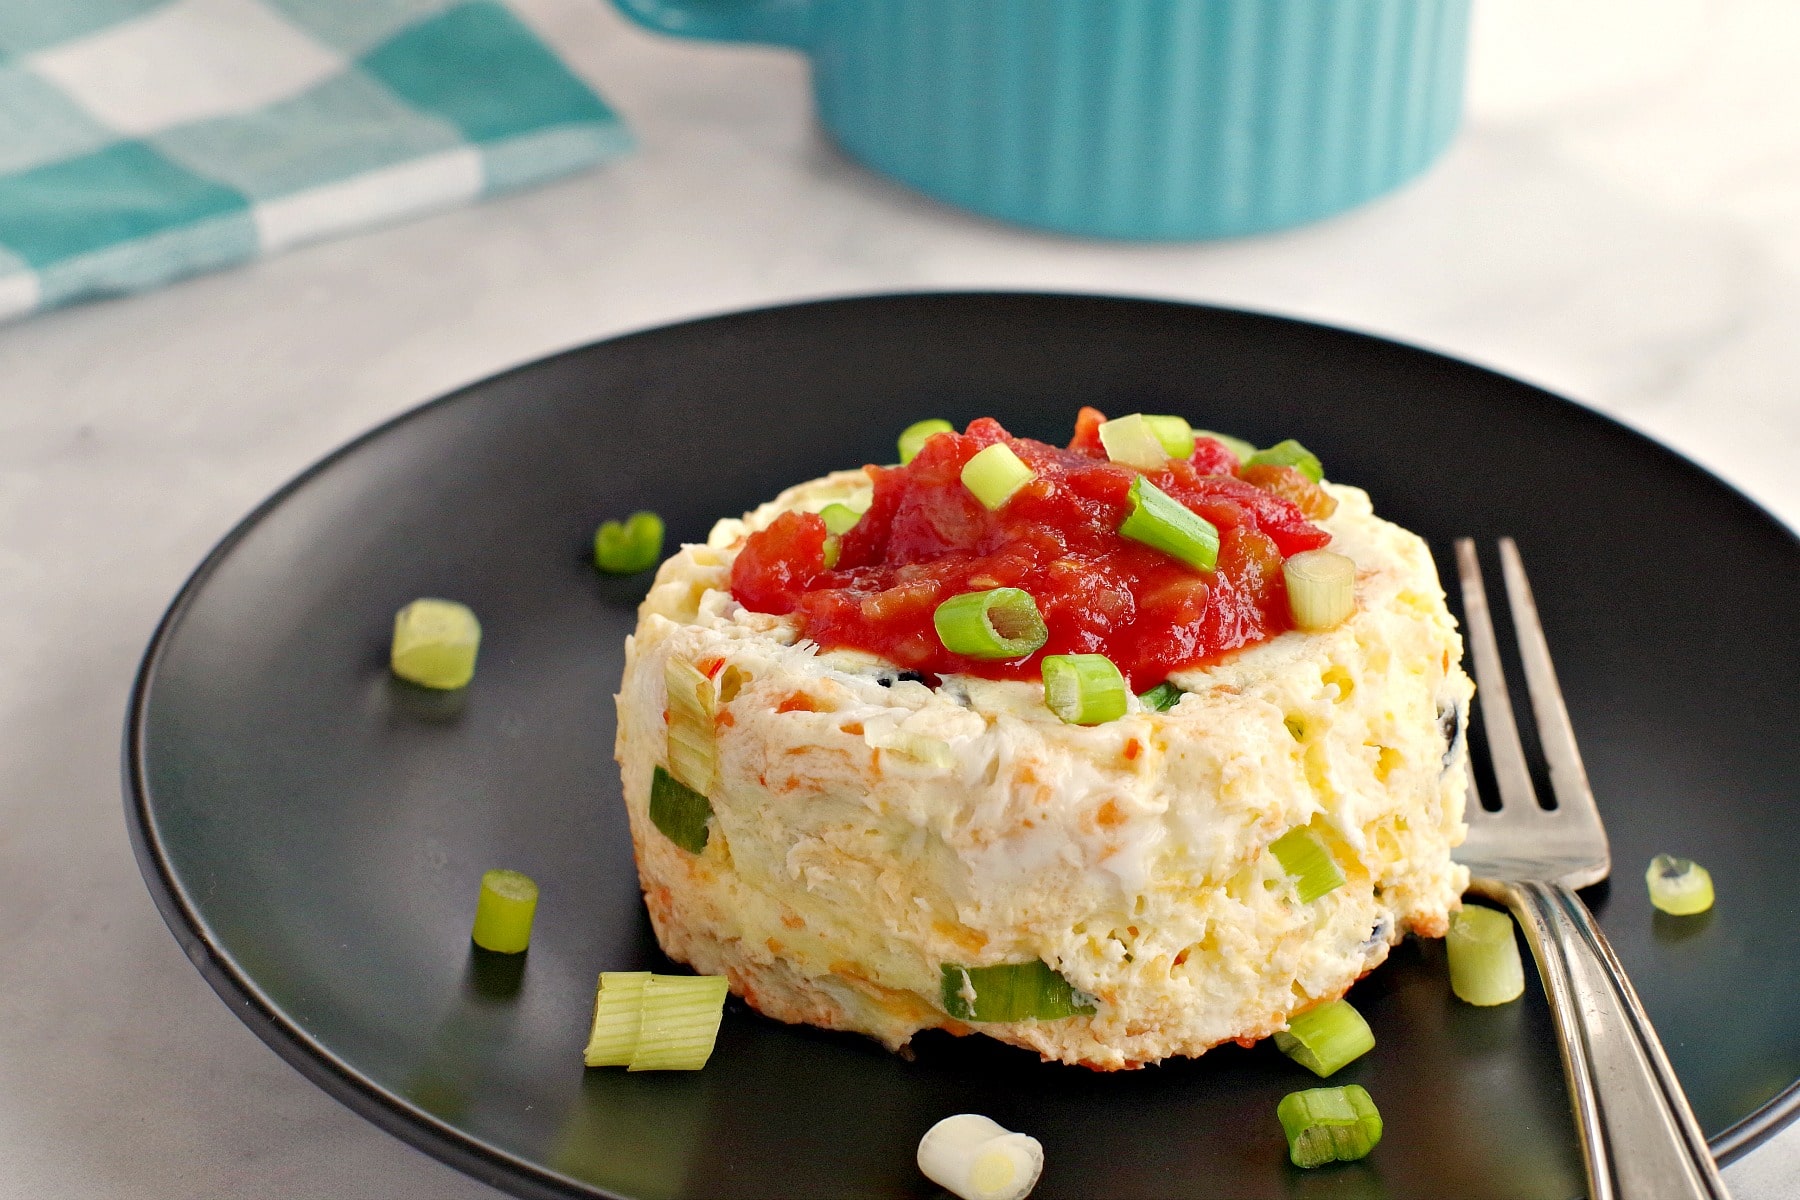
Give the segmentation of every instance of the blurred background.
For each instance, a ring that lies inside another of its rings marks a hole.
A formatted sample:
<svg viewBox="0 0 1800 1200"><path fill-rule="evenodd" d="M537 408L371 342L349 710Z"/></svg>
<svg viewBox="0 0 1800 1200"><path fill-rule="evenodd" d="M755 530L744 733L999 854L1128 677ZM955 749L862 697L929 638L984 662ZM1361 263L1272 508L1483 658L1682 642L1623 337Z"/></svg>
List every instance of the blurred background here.
<svg viewBox="0 0 1800 1200"><path fill-rule="evenodd" d="M512 17L611 108L593 110L588 140L517 152L504 196L450 182L411 220L405 196L378 187L335 225L322 216L279 255L205 248L191 268L251 260L125 297L31 312L42 292L0 292L14 319L0 327L0 1027L0 1196L492 1197L496 1194L374 1129L280 1063L214 996L183 957L149 900L121 829L116 747L132 671L158 616L191 568L237 519L285 480L351 436L441 392L553 351L683 317L804 298L897 290L1015 288L1139 294L1275 311L1374 332L1495 366L1606 412L1692 456L1797 526L1800 351L1800 10L1788 0L1502 0L1476 4L1464 123L1443 156L1414 181L1353 211L1291 229L1218 242L1134 243L1086 240L1011 226L938 203L849 161L818 129L805 61L795 52L671 39L642 30L601 0L506 0ZM1792 1131L1727 1174L1742 1196L1800 1195L1800 1136ZM14 63L0 60L0 161L43 129L38 110L8 103ZM12 226L0 181L0 236Z"/></svg>

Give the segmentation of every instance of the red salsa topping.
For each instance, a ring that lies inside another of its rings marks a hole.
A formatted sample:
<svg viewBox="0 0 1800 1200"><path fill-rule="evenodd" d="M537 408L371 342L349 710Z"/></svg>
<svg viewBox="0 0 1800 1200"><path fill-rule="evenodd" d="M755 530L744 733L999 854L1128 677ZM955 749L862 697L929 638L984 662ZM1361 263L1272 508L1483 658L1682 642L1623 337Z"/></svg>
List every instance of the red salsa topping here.
<svg viewBox="0 0 1800 1200"><path fill-rule="evenodd" d="M935 434L907 466L865 468L873 484L872 504L857 524L841 536L835 567L826 569L827 529L817 514L789 512L749 537L732 567L732 594L752 611L800 616L804 635L826 648L854 648L874 653L902 667L929 673L968 673L993 678L1037 678L1042 654L1095 653L1107 655L1141 691L1175 670L1203 663L1291 628L1280 566L1285 556L1326 545L1330 536L1307 520L1327 516L1336 502L1291 466L1241 468L1232 452L1213 438L1199 438L1192 456L1147 472L1109 461L1097 436L1102 414L1083 408L1069 449L1011 436L993 419L978 419L962 434ZM1044 648L1029 658L990 662L953 654L940 643L932 621L936 606L955 595L998 587L1020 587L1034 597L1050 633ZM1133 479L1139 474L1220 530L1216 569L1204 572L1119 534ZM987 510L961 482L962 467L980 450L998 441L1008 445L1036 476L995 511Z"/></svg>

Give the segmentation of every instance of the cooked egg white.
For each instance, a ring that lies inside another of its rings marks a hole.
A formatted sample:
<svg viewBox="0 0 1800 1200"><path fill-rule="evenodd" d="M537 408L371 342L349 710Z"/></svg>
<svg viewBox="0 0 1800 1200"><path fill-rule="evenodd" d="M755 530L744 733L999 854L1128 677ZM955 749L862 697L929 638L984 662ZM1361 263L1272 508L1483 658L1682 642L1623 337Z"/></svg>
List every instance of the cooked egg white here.
<svg viewBox="0 0 1800 1200"><path fill-rule="evenodd" d="M734 989L769 1017L863 1032L897 1048L925 1027L983 1033L1065 1062L1115 1070L1274 1034L1296 1012L1342 993L1408 931L1440 937L1467 881L1449 855L1464 833L1464 717L1473 687L1460 668L1461 644L1424 543L1373 514L1365 492L1333 484L1332 548L1357 562L1357 612L1329 633L1289 633L1173 679L1189 693L1166 714L1141 709L1091 729L1064 724L1044 707L1041 684L949 676L934 691L867 653L819 651L789 619L746 611L729 596L730 565L745 536L787 509L813 510L868 490L861 472L843 472L795 488L741 520L719 521L706 544L685 546L660 569L627 647L616 748L647 907L663 949L702 972L727 974ZM669 842L647 816L652 770L666 761L664 665L671 655L697 665L715 680L718 769L709 842L698 856ZM947 1014L940 993L943 965L982 966L1042 959L1095 1001L1095 1015L968 1025ZM1347 876L1344 886L1305 904L1267 847L1299 825L1320 834Z"/></svg>

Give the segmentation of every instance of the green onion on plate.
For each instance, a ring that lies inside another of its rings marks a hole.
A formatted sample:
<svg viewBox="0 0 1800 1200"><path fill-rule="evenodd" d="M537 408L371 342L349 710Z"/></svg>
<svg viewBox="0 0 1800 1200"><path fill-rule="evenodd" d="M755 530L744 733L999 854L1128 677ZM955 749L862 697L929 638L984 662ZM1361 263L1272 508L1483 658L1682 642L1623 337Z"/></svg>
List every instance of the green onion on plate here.
<svg viewBox="0 0 1800 1200"><path fill-rule="evenodd" d="M1034 598L1023 589L1005 587L961 594L939 604L934 613L934 627L943 646L953 653L984 660L1000 660L1026 657L1040 649L1048 639L1048 631Z"/></svg>
<svg viewBox="0 0 1800 1200"><path fill-rule="evenodd" d="M1160 415L1147 415L1144 419L1161 444L1169 458L1185 460L1191 458L1195 450L1196 438L1195 432L1186 420L1178 416Z"/></svg>
<svg viewBox="0 0 1800 1200"><path fill-rule="evenodd" d="M985 1116L977 1114L957 1114L936 1122L920 1141L916 1157L921 1173L962 1200L1021 1200L1032 1190L1042 1172L1044 1156L1041 1144L1029 1135L1011 1132Z"/></svg>
<svg viewBox="0 0 1800 1200"><path fill-rule="evenodd" d="M1031 1019L1059 1019L1075 1015L1093 1015L1097 1010L1092 998L1073 989L1066 979L1041 960L981 967L941 964L941 1000L947 1013L958 1020L978 1022L1004 1022Z"/></svg>
<svg viewBox="0 0 1800 1200"><path fill-rule="evenodd" d="M473 676L481 638L481 627L473 611L459 602L422 597L401 608L396 614L390 653L391 669L396 676L414 684L440 690L454 690L466 686Z"/></svg>
<svg viewBox="0 0 1800 1200"><path fill-rule="evenodd" d="M1295 882L1301 903L1310 903L1334 890L1345 882L1345 877L1330 851L1316 832L1306 827L1296 827L1271 843L1269 848L1284 870Z"/></svg>
<svg viewBox="0 0 1800 1200"><path fill-rule="evenodd" d="M1186 693L1171 682L1166 681L1140 694L1139 699L1147 709L1158 712L1165 712L1174 707Z"/></svg>
<svg viewBox="0 0 1800 1200"><path fill-rule="evenodd" d="M651 1070L699 1070L705 1065L715 1046L730 982L723 976L666 976L653 974L644 986L639 1037L627 1069L633 1072Z"/></svg>
<svg viewBox="0 0 1800 1200"><path fill-rule="evenodd" d="M1524 977L1521 957L1515 940L1513 920L1507 913L1467 903L1452 919L1446 938L1446 947L1452 992L1460 999L1472 1005L1491 1006L1510 1002L1519 998L1524 992Z"/></svg>
<svg viewBox="0 0 1800 1200"><path fill-rule="evenodd" d="M1200 571L1211 571L1216 564L1219 545L1219 532L1215 526L1162 491L1142 475L1132 480L1129 496L1131 509L1118 528L1121 535L1169 555Z"/></svg>
<svg viewBox="0 0 1800 1200"><path fill-rule="evenodd" d="M1098 436L1107 454L1109 461L1146 470L1159 469L1167 464L1170 454L1152 421L1139 412L1103 423L1098 427Z"/></svg>
<svg viewBox="0 0 1800 1200"><path fill-rule="evenodd" d="M483 873L471 935L477 946L493 952L511 954L522 952L528 947L539 891L535 882L520 872L494 868Z"/></svg>
<svg viewBox="0 0 1800 1200"><path fill-rule="evenodd" d="M1332 1088L1317 1088L1288 1094L1279 1102L1277 1113L1288 1143L1290 1160L1300 1168L1312 1168L1333 1162L1361 1160L1382 1140L1382 1118L1365 1088L1355 1084Z"/></svg>
<svg viewBox="0 0 1800 1200"><path fill-rule="evenodd" d="M622 522L615 520L604 521L597 530L594 539L594 557L596 566L602 571L613 574L634 574L655 566L661 558L665 529L663 519L655 512L639 511L633 513Z"/></svg>
<svg viewBox="0 0 1800 1200"><path fill-rule="evenodd" d="M954 432L954 427L946 420L933 418L919 421L909 426L899 435L898 444L900 463L904 465L912 461L931 437L937 434Z"/></svg>
<svg viewBox="0 0 1800 1200"><path fill-rule="evenodd" d="M1338 999L1315 1007L1290 1019L1289 1029L1274 1034L1278 1050L1320 1077L1327 1077L1375 1047L1375 1039L1365 1019L1346 1000Z"/></svg>
<svg viewBox="0 0 1800 1200"><path fill-rule="evenodd" d="M1302 630L1316 632L1335 628L1355 611L1355 564L1349 557L1327 550L1319 549L1296 553L1285 560L1282 569L1291 614L1297 627Z"/></svg>
<svg viewBox="0 0 1800 1200"><path fill-rule="evenodd" d="M1714 889L1708 870L1689 859L1659 853L1652 860L1646 873L1646 880L1652 904L1661 911L1676 916L1694 915L1710 909L1714 902Z"/></svg>
<svg viewBox="0 0 1800 1200"><path fill-rule="evenodd" d="M960 477L963 484L989 511L995 511L1004 506L1018 491L1035 478L1035 474L1007 444L997 442L979 451L965 464Z"/></svg>
<svg viewBox="0 0 1800 1200"><path fill-rule="evenodd" d="M642 1024L643 994L652 973L646 971L632 972L604 972L600 975L590 1039L584 1053L584 1061L587 1066L629 1066L636 1048Z"/></svg>
<svg viewBox="0 0 1800 1200"><path fill-rule="evenodd" d="M702 854L709 840L708 824L712 814L710 802L706 796L682 783L659 765L654 769L648 808L651 821L662 833L678 846L694 854Z"/></svg>
<svg viewBox="0 0 1800 1200"><path fill-rule="evenodd" d="M1065 723L1087 726L1101 724L1124 716L1128 706L1128 690L1123 676L1116 665L1103 655L1095 654L1047 655L1041 663L1046 705Z"/></svg>
<svg viewBox="0 0 1800 1200"><path fill-rule="evenodd" d="M1322 482L1324 476L1320 460L1300 443L1292 439L1287 439L1269 448L1255 452L1242 464L1246 467L1261 466L1293 466L1315 484Z"/></svg>

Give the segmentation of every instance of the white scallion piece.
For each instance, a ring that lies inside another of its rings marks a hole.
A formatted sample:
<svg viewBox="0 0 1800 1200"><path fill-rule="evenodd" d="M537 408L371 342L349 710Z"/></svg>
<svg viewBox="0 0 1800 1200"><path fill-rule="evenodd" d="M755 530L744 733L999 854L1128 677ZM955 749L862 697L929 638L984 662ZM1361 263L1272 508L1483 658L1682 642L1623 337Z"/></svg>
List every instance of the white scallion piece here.
<svg viewBox="0 0 1800 1200"><path fill-rule="evenodd" d="M644 991L652 973L647 971L634 972L603 972L600 976L590 1040L583 1055L586 1066L629 1066L636 1049L641 1029Z"/></svg>
<svg viewBox="0 0 1800 1200"><path fill-rule="evenodd" d="M1646 871L1646 880L1652 905L1661 911L1676 916L1693 915L1710 909L1714 902L1714 890L1709 871L1691 860L1666 854L1657 854Z"/></svg>
<svg viewBox="0 0 1800 1200"><path fill-rule="evenodd" d="M1474 905L1466 905L1452 919L1446 938L1446 946L1452 991L1461 1001L1478 1006L1490 1006L1516 1001L1524 992L1523 964L1515 941L1513 920L1508 913Z"/></svg>
<svg viewBox="0 0 1800 1200"><path fill-rule="evenodd" d="M1283 563L1283 570L1291 613L1297 627L1307 631L1322 631L1334 628L1355 612L1355 564L1349 557L1326 550L1311 550L1294 554Z"/></svg>
<svg viewBox="0 0 1800 1200"><path fill-rule="evenodd" d="M1147 470L1159 469L1168 463L1170 455L1156 430L1143 414L1135 413L1128 416L1102 423L1098 429L1098 435L1110 461Z"/></svg>
<svg viewBox="0 0 1800 1200"><path fill-rule="evenodd" d="M959 1114L937 1122L922 1138L917 1153L918 1166L927 1177L963 1200L1020 1200L1031 1192L1041 1174L1044 1158L1041 1143L1028 1135L1010 1132L987 1117L976 1114Z"/></svg>

